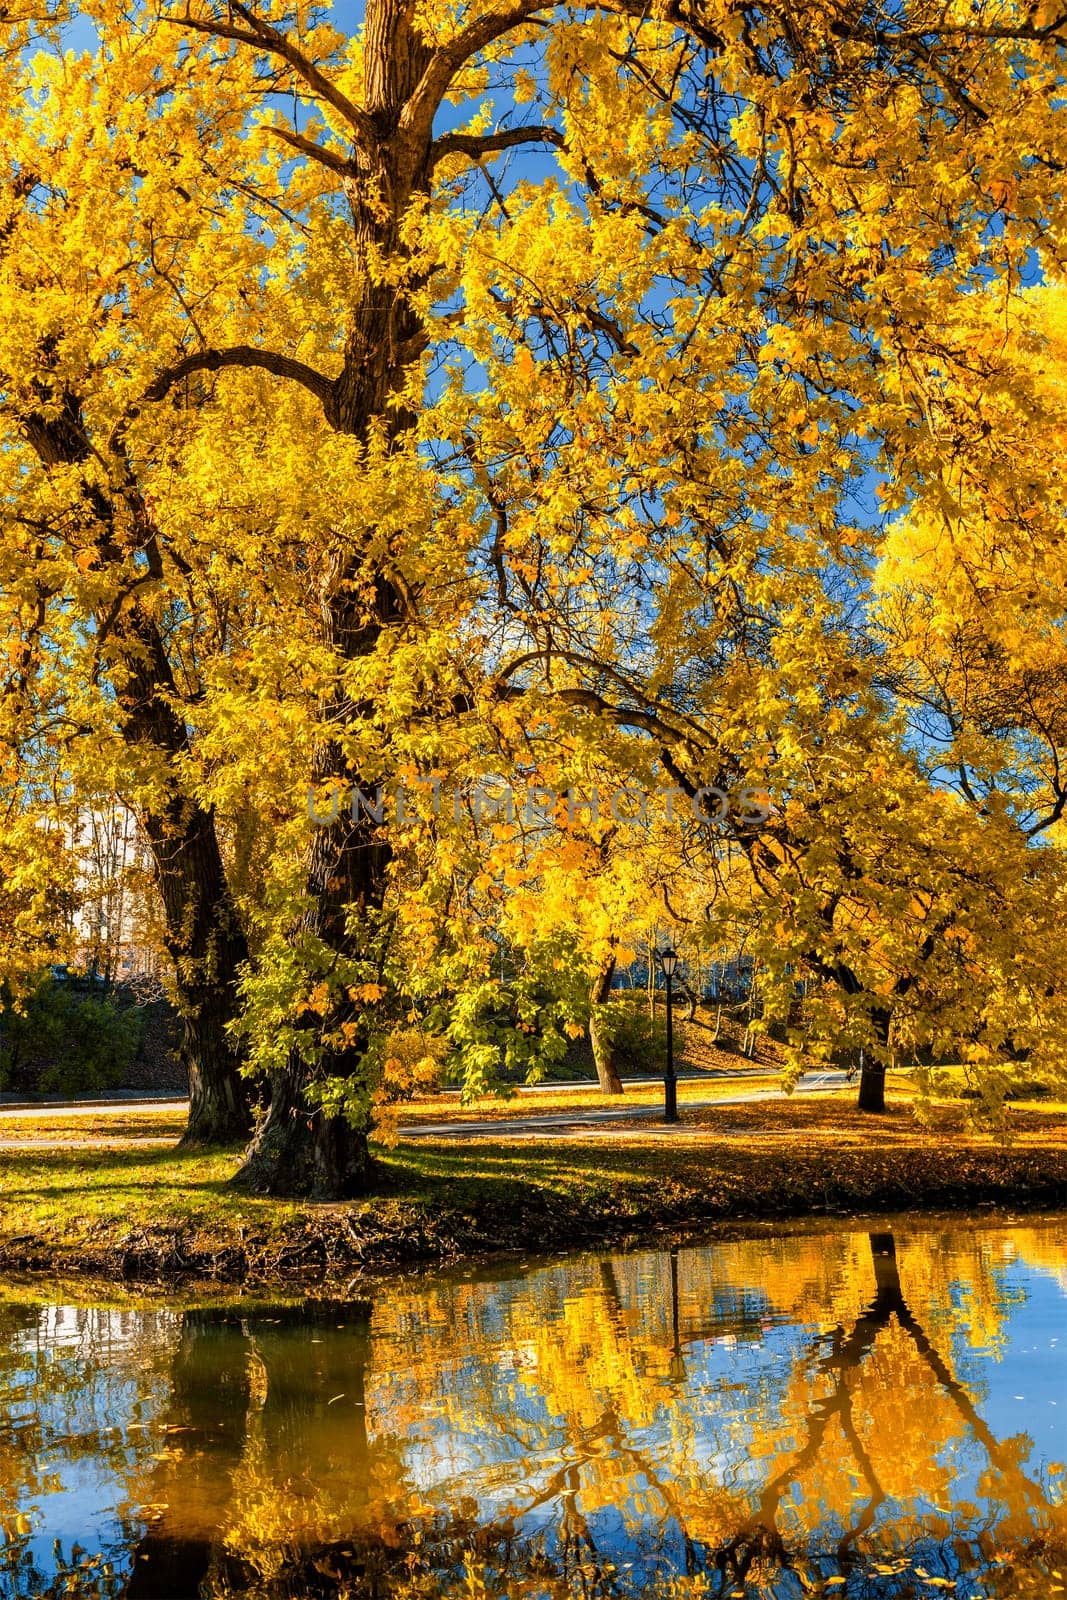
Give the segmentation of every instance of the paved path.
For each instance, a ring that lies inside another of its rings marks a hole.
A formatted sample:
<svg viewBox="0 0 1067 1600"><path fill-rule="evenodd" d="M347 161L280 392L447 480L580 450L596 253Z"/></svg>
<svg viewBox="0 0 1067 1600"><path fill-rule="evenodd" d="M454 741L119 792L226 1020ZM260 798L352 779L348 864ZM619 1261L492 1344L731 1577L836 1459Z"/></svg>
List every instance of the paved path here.
<svg viewBox="0 0 1067 1600"><path fill-rule="evenodd" d="M399 1136L403 1140L555 1137L564 1134L592 1135L630 1121L655 1119L662 1113L660 1103L607 1108L576 1107L573 1111L517 1117L459 1120L401 1126ZM0 1150L17 1150L66 1148L93 1149L120 1142L123 1148L146 1148L172 1144L171 1137L131 1137L109 1141L105 1132L88 1137L59 1134L39 1139L0 1138ZM149 1109L143 1102L71 1107L0 1109L0 1123L45 1115L106 1117L151 1109L155 1112L185 1112L187 1101L154 1102ZM679 1110L700 1110L786 1098L779 1090L749 1090L710 1099L682 1100ZM804 1075L796 1092L804 1094L832 1092L847 1082L845 1072L823 1072ZM687 1131L683 1123L674 1127L661 1124L651 1131L670 1133ZM641 1087L657 1087L662 1080L643 1080Z"/></svg>
<svg viewBox="0 0 1067 1600"><path fill-rule="evenodd" d="M166 1100L150 1100L62 1103L39 1103L31 1106L22 1104L12 1107L0 1106L0 1127L6 1121L77 1117L105 1118L113 1116L135 1114L185 1114L188 1109L188 1098L174 1098Z"/></svg>
<svg viewBox="0 0 1067 1600"><path fill-rule="evenodd" d="M51 1100L26 1101L5 1093L0 1093L0 1123L6 1117L18 1115L27 1117L96 1115L102 1112L109 1115L150 1112L169 1113L184 1113L188 1106L188 1097L141 1091L122 1093L110 1091L100 1096L73 1101L57 1099ZM677 1083L730 1080L742 1082L750 1078L765 1078L773 1075L773 1068L757 1066L732 1070L717 1068L679 1073ZM590 1091L596 1088L594 1079L560 1081L552 1080L518 1087L516 1093L522 1098L571 1090ZM628 1089L654 1088L662 1085L662 1076L624 1079ZM459 1087L446 1086L438 1092L442 1095L458 1099L462 1092Z"/></svg>
<svg viewBox="0 0 1067 1600"><path fill-rule="evenodd" d="M401 1139L499 1137L506 1131L507 1135L553 1135L610 1128L626 1121L657 1119L663 1112L659 1102L611 1109L577 1108L573 1111L532 1116L403 1125L398 1129ZM680 1112L787 1098L779 1091L770 1089L743 1092L706 1099L680 1101ZM807 1074L798 1086L798 1094L829 1092L840 1088L846 1081L845 1072ZM662 1125L665 1131L674 1131L667 1125Z"/></svg>

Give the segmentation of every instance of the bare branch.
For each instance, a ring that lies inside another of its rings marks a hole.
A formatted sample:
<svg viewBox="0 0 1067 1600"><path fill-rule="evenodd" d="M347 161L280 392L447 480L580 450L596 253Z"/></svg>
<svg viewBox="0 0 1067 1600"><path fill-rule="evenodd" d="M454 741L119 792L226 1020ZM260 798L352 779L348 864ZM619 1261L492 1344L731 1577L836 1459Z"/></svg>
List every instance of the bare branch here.
<svg viewBox="0 0 1067 1600"><path fill-rule="evenodd" d="M485 156L526 144L549 144L561 149L567 148L564 136L556 129L545 124L504 130L486 135L447 134L436 140L430 148L430 162L431 168L447 155L464 154L476 162Z"/></svg>
<svg viewBox="0 0 1067 1600"><path fill-rule="evenodd" d="M317 397L325 409L331 405L334 392L334 382L304 362L278 353L249 346L237 346L222 350L210 349L193 352L159 375L144 392L143 401L151 403L162 401L177 382L198 371L218 371L226 368L261 369L299 384Z"/></svg>
<svg viewBox="0 0 1067 1600"><path fill-rule="evenodd" d="M288 64L320 100L330 105L346 122L362 145L371 150L379 143L373 122L366 112L354 104L293 42L288 36L258 16L239 0L228 0L229 9L243 19L248 26L240 28L220 20L194 18L188 14L166 20L208 35L232 39L277 56Z"/></svg>
<svg viewBox="0 0 1067 1600"><path fill-rule="evenodd" d="M306 155L309 159L345 177L352 177L357 170L353 162L290 129L280 126L269 126L264 131Z"/></svg>

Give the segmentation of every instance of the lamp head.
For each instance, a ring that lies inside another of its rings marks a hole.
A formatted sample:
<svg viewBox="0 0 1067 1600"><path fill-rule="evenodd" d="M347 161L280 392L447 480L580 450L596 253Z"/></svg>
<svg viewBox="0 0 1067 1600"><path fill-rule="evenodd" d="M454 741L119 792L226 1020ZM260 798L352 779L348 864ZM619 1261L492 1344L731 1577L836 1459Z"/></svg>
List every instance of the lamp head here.
<svg viewBox="0 0 1067 1600"><path fill-rule="evenodd" d="M665 976L670 979L674 976L677 968L678 960L677 952L671 947L667 947L659 955L660 963Z"/></svg>

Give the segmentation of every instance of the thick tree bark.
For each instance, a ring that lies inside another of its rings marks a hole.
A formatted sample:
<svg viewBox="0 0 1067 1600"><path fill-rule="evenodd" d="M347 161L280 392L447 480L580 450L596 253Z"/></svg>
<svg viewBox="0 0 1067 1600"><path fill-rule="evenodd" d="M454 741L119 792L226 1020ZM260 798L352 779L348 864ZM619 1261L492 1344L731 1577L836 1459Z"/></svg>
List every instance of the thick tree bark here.
<svg viewBox="0 0 1067 1600"><path fill-rule="evenodd" d="M155 863L157 880L165 909L166 945L175 969L175 993L182 1024L181 1059L189 1075L190 1109L182 1145L236 1142L247 1138L251 1124L246 1085L240 1074L241 1056L229 1030L238 1010L237 975L248 951L228 886L212 814L187 799L175 798L165 814L151 813L142 818Z"/></svg>
<svg viewBox="0 0 1067 1600"><path fill-rule="evenodd" d="M228 1143L246 1139L252 1126L246 1085L241 1075L241 1051L228 1030L238 1011L238 974L249 953L225 873L213 811L174 790L160 807L143 812L141 820L151 850L165 917L165 941L174 971L175 998L182 1023L181 1059L189 1074L191 1108L182 1144ZM161 689L173 682L156 626L137 613L124 624L133 664L128 680L117 690L128 741L135 746L180 756L188 745L185 726L161 696Z"/></svg>
<svg viewBox="0 0 1067 1600"><path fill-rule="evenodd" d="M414 26L414 8L405 0L371 0L367 7L364 50L365 108L373 134L359 143L345 188L353 223L353 278L365 286L351 313L342 369L324 409L331 427L365 442L374 435L396 443L409 431L413 418L394 400L424 333L409 298L414 283L382 282L374 261L404 261L401 224L411 200L429 181L431 123L401 131L401 112L422 78L431 54ZM298 1048L272 1086L272 1105L236 1180L263 1193L343 1199L365 1192L372 1168L367 1143L369 1129L317 1110L307 1092L317 1081L360 1077L366 1043L356 1036L350 1046L309 1062ZM313 829L305 859L306 912L293 937L304 946L310 937L341 958L365 956L385 897L390 854L371 818L342 806L336 823ZM320 595L321 637L340 663L373 654L385 629L401 623L407 615L407 595L373 557L348 547L340 551ZM335 786L347 797L366 786L338 740L317 749L311 777L319 794ZM341 730L367 717L374 709L337 693L321 706L322 721ZM341 1000L321 1024L336 1038L348 1020ZM365 543L369 549L375 531L368 528Z"/></svg>
<svg viewBox="0 0 1067 1600"><path fill-rule="evenodd" d="M338 1000L324 1023L336 1037L347 1030L352 1043L311 1062L298 1047L291 1052L285 1069L272 1080L270 1108L234 1181L259 1193L332 1199L351 1198L367 1191L372 1169L368 1144L369 1124L355 1125L345 1116L327 1116L306 1092L314 1083L329 1078L356 1078L362 1073L365 1044L357 1024L359 1006ZM309 936L340 956L366 955L383 904L390 853L374 818L350 805L339 806L336 821L313 830L305 858L307 910L293 936L303 943ZM396 599L382 583L375 598L376 614L369 620L359 616L351 602L324 607L323 631L347 661L372 650L384 623L395 618ZM325 743L316 751L313 778L316 786L363 787L348 767L339 744ZM329 719L333 726L344 726L371 709L337 700L330 704Z"/></svg>
<svg viewBox="0 0 1067 1600"><path fill-rule="evenodd" d="M344 1117L326 1117L322 1111L308 1105L304 1092L314 1077L295 1051L283 1072L272 1077L269 1109L233 1182L256 1193L324 1199L346 1199L365 1193L370 1185L372 1166L368 1142L369 1127L352 1126ZM346 1066L353 1072L360 1070L358 1058L349 1063L335 1059L330 1062L331 1071L341 1076Z"/></svg>
<svg viewBox="0 0 1067 1600"><path fill-rule="evenodd" d="M590 988L590 1011L589 1032L599 1087L603 1094L619 1095L624 1092L616 1061L613 1043L603 1024L603 1019L599 1008L609 999L616 962L613 956L603 962L594 974Z"/></svg>
<svg viewBox="0 0 1067 1600"><path fill-rule="evenodd" d="M176 999L183 1026L181 1056L190 1078L190 1115L183 1143L225 1143L246 1139L252 1125L245 1084L240 1074L241 1052L226 1029L238 1010L237 979L247 949L225 874L213 812L182 793L173 769L189 750L188 729L174 707L176 685L159 626L134 596L127 596L96 617L98 635L111 654L110 678L120 716L120 730L134 766L162 767L168 780L160 803L141 810L140 819L150 847L164 910L167 950L173 964ZM45 467L85 464L92 453L77 397L66 393L58 414L31 413L23 418L24 434ZM86 506L93 516L101 562L118 567L129 555L127 540L119 536L117 504L97 484L84 484ZM115 494L151 560L159 561L158 538L143 498L126 471L126 484Z"/></svg>

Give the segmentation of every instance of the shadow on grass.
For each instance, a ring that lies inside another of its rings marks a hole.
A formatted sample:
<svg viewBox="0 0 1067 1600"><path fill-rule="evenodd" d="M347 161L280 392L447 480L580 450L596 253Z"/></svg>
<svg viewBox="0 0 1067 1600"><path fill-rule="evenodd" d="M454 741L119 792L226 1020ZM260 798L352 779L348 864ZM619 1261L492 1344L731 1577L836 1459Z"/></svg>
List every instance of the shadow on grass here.
<svg viewBox="0 0 1067 1600"><path fill-rule="evenodd" d="M24 1151L12 1147L0 1151L0 1163L9 1166L23 1160L47 1161L51 1165L73 1165L86 1166L115 1165L118 1158L140 1166L174 1164L185 1165L192 1162L239 1158L245 1147L241 1145L183 1148L175 1142L151 1148L145 1146L129 1149L120 1144L108 1146L69 1146L29 1147Z"/></svg>
<svg viewBox="0 0 1067 1600"><path fill-rule="evenodd" d="M416 1189L454 1200L459 1184L470 1193L513 1184L526 1194L533 1188L589 1188L660 1180L666 1171L683 1180L704 1178L708 1171L707 1152L604 1146L561 1146L555 1141L551 1151L532 1154L529 1148L487 1147L482 1140L477 1146L394 1151L378 1165L383 1179L378 1192L384 1197L391 1194L411 1195Z"/></svg>
<svg viewBox="0 0 1067 1600"><path fill-rule="evenodd" d="M921 1187L940 1190L951 1177L954 1153L980 1159L985 1182L1010 1182L1013 1154L1025 1158L1031 1152L971 1144L964 1130L922 1129L903 1106L885 1118L864 1119L854 1112L797 1105L795 1124L778 1114L773 1126L760 1125L753 1107L751 1124L732 1138L715 1139L721 1128L700 1126L707 1139L671 1141L621 1141L608 1133L594 1140L558 1137L543 1145L510 1142L504 1129L498 1140L403 1143L388 1151L376 1146L372 1190L344 1207L389 1227L406 1205L424 1212L471 1212L488 1222L495 1211L517 1218L525 1207L538 1216L553 1204L602 1213L614 1194L626 1211L719 1204L740 1207L745 1195L760 1212L782 1204L805 1210L805 1199L831 1191L860 1198L914 1178ZM243 1216L292 1218L291 1206L309 1214L328 1210L332 1202L278 1200L233 1187L242 1146L203 1150L166 1146L125 1150L121 1145L96 1149L67 1147L0 1151L0 1199L8 1206L53 1207L59 1221L120 1214L139 1197L138 1213L156 1208L162 1219L200 1224L211 1210L228 1224ZM1050 1146L1046 1171L1053 1175L1059 1152Z"/></svg>
<svg viewBox="0 0 1067 1600"><path fill-rule="evenodd" d="M223 1198L238 1193L229 1187L244 1147L240 1146L188 1151L171 1145L157 1149L124 1150L120 1147L93 1149L62 1148L0 1151L0 1193L5 1204L39 1202L51 1193L66 1200L77 1194L112 1198L121 1194L149 1190L157 1200L161 1193L202 1193L208 1197ZM21 1181L22 1188L11 1188L12 1181ZM218 1164L225 1163L225 1170L218 1172Z"/></svg>

